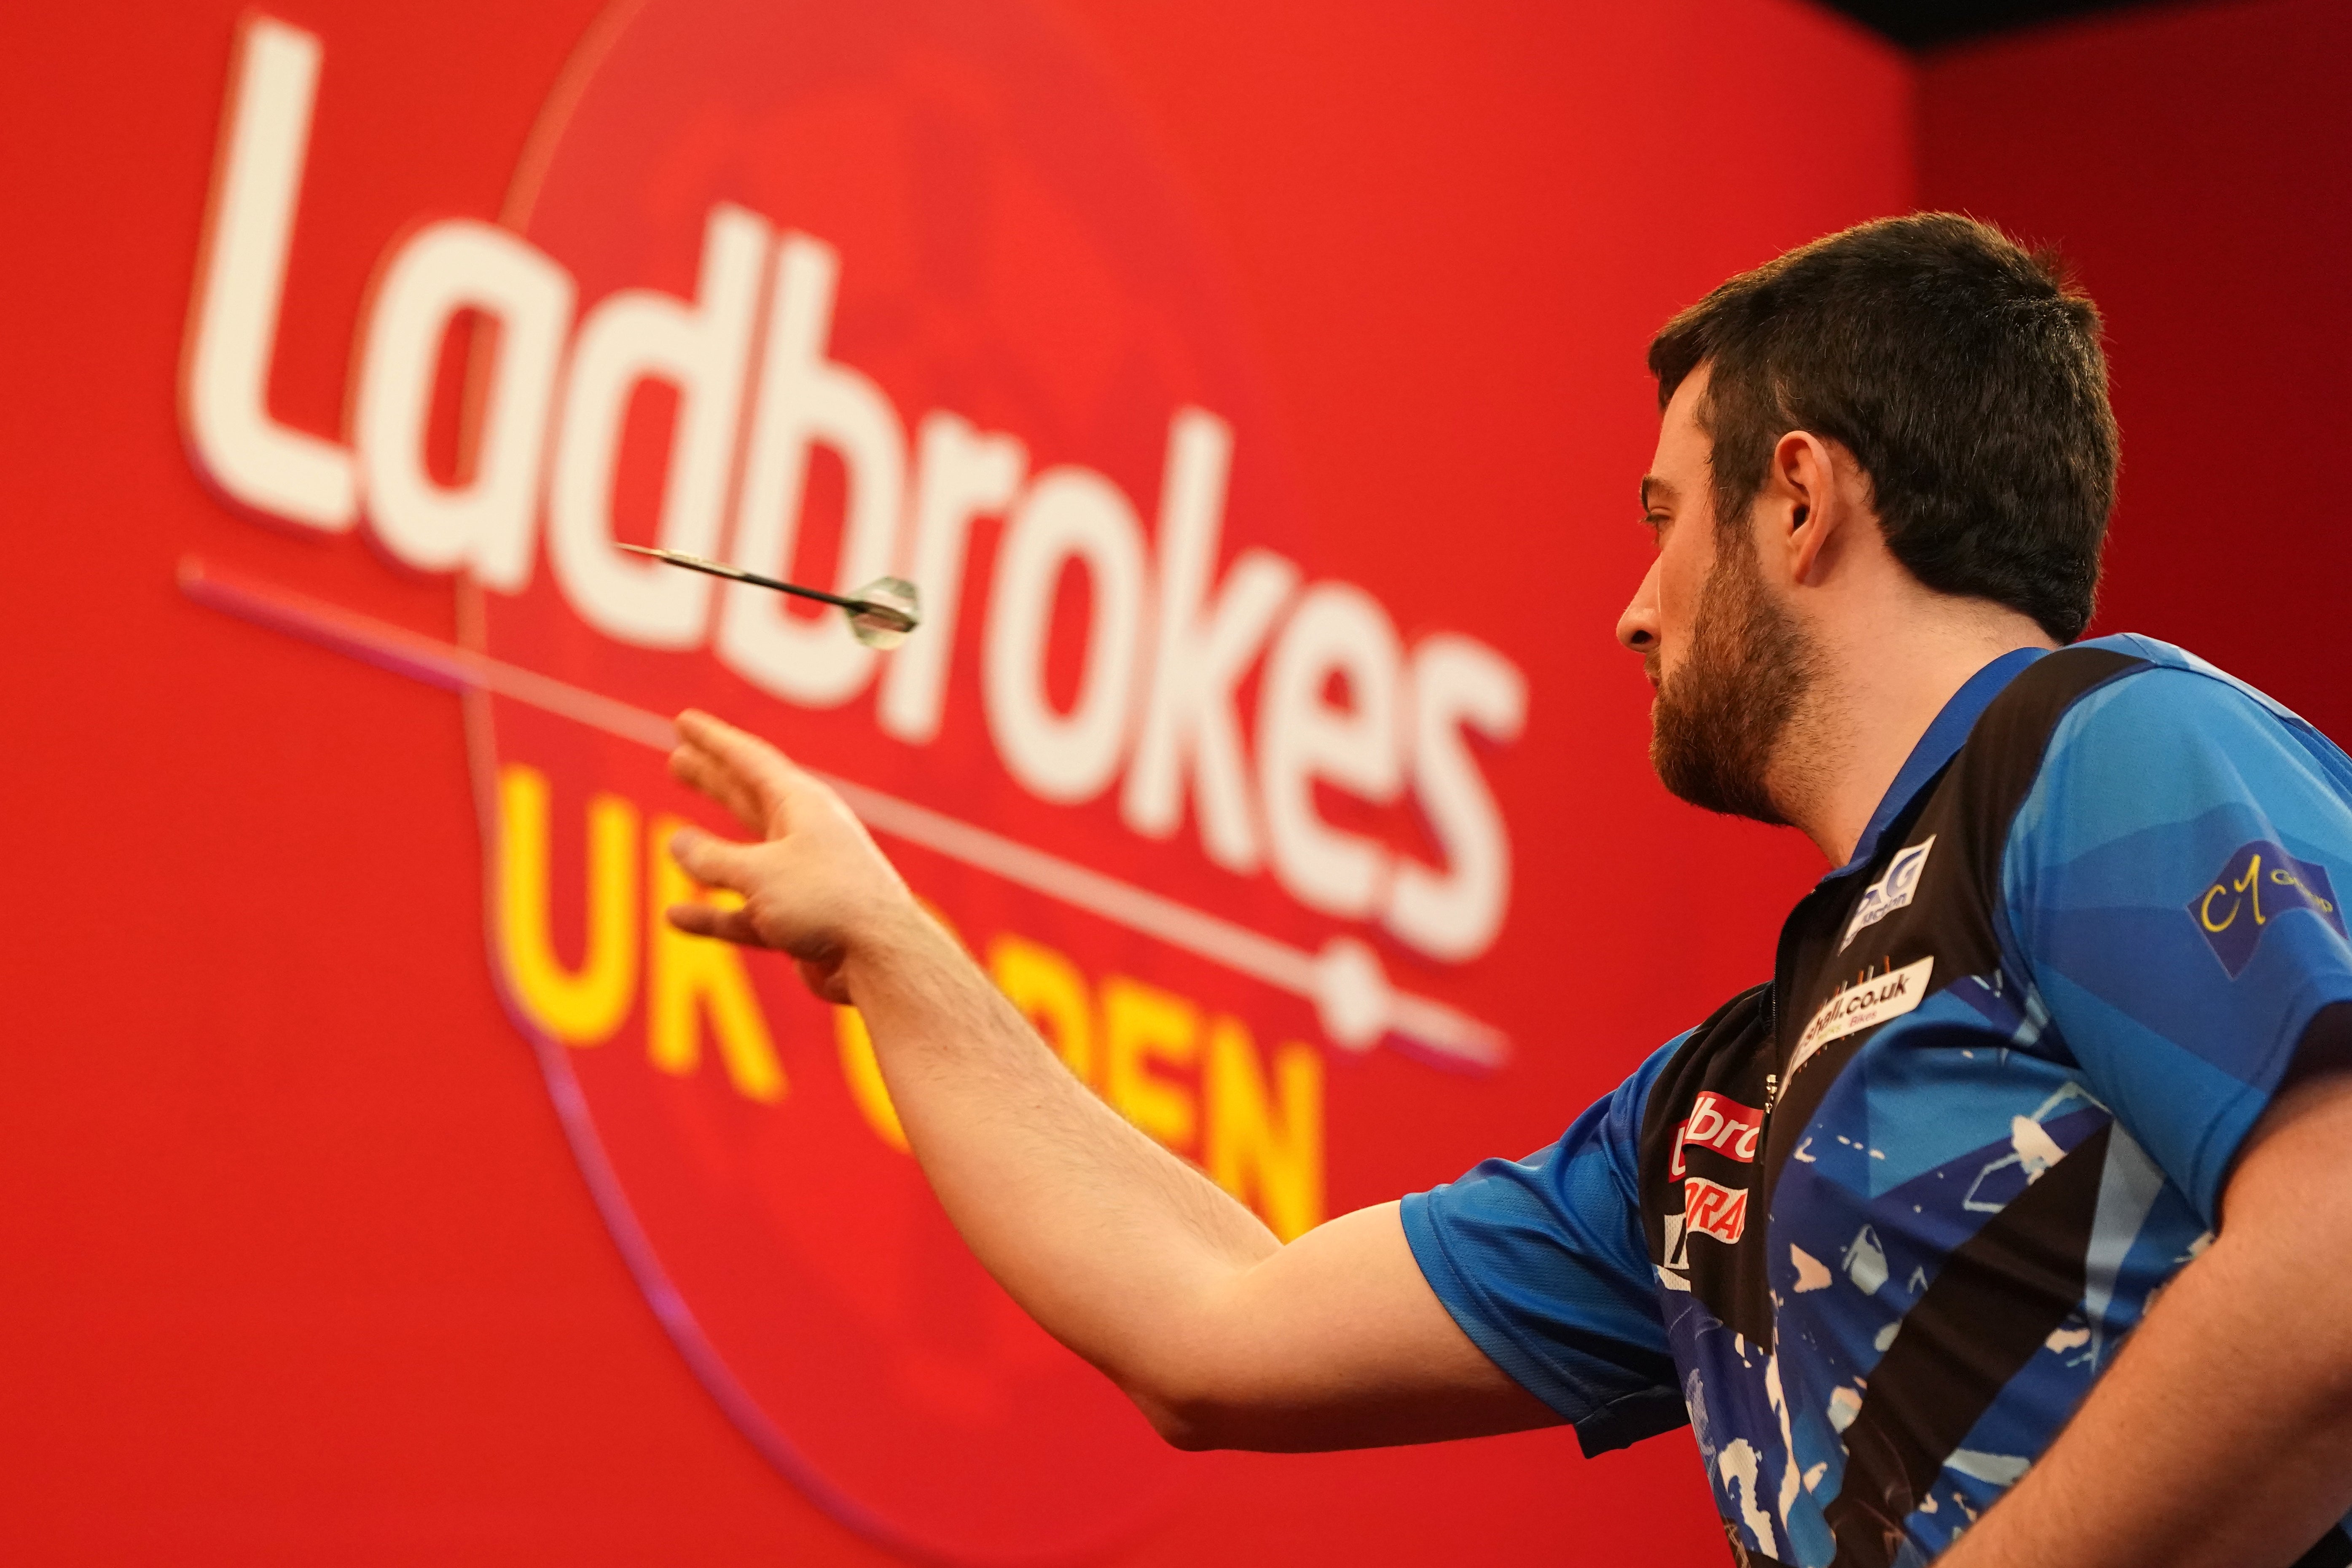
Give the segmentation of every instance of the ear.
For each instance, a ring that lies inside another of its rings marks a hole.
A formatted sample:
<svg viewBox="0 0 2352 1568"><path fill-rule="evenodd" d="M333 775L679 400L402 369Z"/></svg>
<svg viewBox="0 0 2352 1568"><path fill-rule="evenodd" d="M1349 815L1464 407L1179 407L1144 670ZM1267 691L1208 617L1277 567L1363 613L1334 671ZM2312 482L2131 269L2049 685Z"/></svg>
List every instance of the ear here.
<svg viewBox="0 0 2352 1568"><path fill-rule="evenodd" d="M1818 584L1821 574L1835 565L1854 510L1839 481L1839 450L1808 431L1791 431L1782 436L1772 449L1764 491L1769 505L1761 510L1770 532L1762 542L1780 555L1790 581Z"/></svg>

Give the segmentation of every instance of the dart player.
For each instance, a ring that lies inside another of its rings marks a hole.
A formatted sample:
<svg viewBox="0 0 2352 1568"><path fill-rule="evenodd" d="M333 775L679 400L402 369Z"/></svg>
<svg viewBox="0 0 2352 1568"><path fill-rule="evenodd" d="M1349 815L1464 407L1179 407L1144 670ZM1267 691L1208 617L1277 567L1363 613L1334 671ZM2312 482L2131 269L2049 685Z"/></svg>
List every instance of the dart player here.
<svg viewBox="0 0 2352 1568"><path fill-rule="evenodd" d="M742 910L674 909L680 927L787 952L820 995L861 1008L909 1142L962 1237L1013 1297L1183 1446L1302 1449L1426 1441L1567 1422L1591 1453L1690 1425L1738 1563L2275 1568L2352 1563L2352 954L2336 879L2352 875L2352 762L2293 713L2185 651L2137 635L2079 640L2091 616L2117 460L2096 311L2041 260L1975 221L1932 214L1849 229L1730 280L1669 322L1650 345L1663 421L1640 503L1658 552L1616 628L1654 687L1652 760L1666 788L1698 805L1801 830L1834 868L1790 913L1768 981L1727 999L1526 1161L1488 1160L1453 1184L1337 1218L1289 1244L1089 1094L931 921L838 800L757 739L689 713L673 769L735 812L757 843L682 832L674 849L691 874L747 898ZM2213 453L2238 527L2319 499L2292 476L2236 473Z"/></svg>

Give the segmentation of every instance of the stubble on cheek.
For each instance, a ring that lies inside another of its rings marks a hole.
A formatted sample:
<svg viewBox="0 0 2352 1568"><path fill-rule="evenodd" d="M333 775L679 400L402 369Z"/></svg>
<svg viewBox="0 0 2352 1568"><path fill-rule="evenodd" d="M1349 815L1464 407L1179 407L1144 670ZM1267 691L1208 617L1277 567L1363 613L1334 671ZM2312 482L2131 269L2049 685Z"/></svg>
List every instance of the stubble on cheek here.
<svg viewBox="0 0 2352 1568"><path fill-rule="evenodd" d="M1670 793L1705 809L1778 825L1788 821L1770 790L1774 754L1810 684L1812 651L1801 626L1766 593L1752 553L1732 549L1720 553L1702 586L1688 644L1669 679L1657 654L1645 658L1644 668L1654 685L1652 763Z"/></svg>

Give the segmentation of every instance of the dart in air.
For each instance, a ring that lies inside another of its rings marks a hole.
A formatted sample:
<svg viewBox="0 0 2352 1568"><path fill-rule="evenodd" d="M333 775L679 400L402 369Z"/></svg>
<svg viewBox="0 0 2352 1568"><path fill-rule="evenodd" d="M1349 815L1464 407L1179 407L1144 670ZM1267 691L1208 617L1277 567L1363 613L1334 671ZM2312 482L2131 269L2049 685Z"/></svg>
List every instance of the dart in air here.
<svg viewBox="0 0 2352 1568"><path fill-rule="evenodd" d="M878 578L847 596L755 574L730 564L665 549L622 543L619 548L683 567L841 607L856 639L863 644L884 651L898 647L920 623L919 597L914 584L890 575Z"/></svg>

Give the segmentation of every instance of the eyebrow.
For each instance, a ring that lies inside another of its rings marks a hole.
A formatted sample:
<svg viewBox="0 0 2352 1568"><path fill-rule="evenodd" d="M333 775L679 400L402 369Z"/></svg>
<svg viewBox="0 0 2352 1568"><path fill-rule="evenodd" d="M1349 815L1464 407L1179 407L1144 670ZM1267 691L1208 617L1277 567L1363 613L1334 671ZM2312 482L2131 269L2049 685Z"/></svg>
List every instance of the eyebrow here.
<svg viewBox="0 0 2352 1568"><path fill-rule="evenodd" d="M1675 498L1676 493L1671 484L1654 475L1643 476L1640 483L1641 504L1645 512L1653 508L1653 489L1658 491L1662 500L1670 503Z"/></svg>

